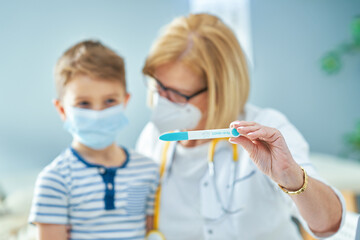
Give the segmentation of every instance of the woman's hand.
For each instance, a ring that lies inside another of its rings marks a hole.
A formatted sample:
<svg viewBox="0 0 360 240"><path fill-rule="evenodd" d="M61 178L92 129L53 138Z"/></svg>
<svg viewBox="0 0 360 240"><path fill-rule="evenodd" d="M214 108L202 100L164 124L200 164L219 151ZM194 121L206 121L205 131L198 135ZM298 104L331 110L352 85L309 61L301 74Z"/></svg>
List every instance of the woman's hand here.
<svg viewBox="0 0 360 240"><path fill-rule="evenodd" d="M237 129L241 136L229 139L230 142L242 145L244 149L248 152L250 157L259 169L279 184L291 191L298 190L303 184L303 173L300 167L294 160L282 135L279 130L261 125L255 122L235 121L229 126ZM326 237L338 230L341 222L342 213L342 209L340 201L335 193L330 187L315 179L308 177L308 188L302 194L290 196L293 200L305 220L310 228L316 234L320 237Z"/></svg>
<svg viewBox="0 0 360 240"><path fill-rule="evenodd" d="M241 135L241 136L234 138L230 138L229 142L242 145L244 149L248 152L250 157L261 171L279 184L290 190L296 190L302 187L303 181L303 173L299 165L294 160L280 131L276 129L264 126L254 122L240 121L235 121L230 124L230 128L236 128Z"/></svg>

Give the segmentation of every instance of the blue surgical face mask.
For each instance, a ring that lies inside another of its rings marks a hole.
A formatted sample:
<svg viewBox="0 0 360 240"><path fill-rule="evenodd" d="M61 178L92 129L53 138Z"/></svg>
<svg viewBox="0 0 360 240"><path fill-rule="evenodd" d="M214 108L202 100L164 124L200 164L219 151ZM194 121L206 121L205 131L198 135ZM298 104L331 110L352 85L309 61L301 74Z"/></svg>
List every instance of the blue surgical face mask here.
<svg viewBox="0 0 360 240"><path fill-rule="evenodd" d="M118 105L99 111L79 108L71 107L66 107L65 110L66 115L66 119L64 123L64 128L72 134L73 138L88 147L97 150L103 149L109 146L114 143L119 132L121 130L128 124L128 120L124 113L124 109L122 105Z"/></svg>

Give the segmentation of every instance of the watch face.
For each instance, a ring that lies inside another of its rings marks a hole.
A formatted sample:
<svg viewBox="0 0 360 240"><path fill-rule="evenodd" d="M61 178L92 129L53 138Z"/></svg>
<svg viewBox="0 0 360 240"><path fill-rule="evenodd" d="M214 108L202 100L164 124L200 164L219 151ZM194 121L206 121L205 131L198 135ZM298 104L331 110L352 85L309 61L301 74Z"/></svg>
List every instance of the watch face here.
<svg viewBox="0 0 360 240"><path fill-rule="evenodd" d="M153 230L149 232L146 237L146 240L165 240L165 239L164 235L160 232L156 230Z"/></svg>

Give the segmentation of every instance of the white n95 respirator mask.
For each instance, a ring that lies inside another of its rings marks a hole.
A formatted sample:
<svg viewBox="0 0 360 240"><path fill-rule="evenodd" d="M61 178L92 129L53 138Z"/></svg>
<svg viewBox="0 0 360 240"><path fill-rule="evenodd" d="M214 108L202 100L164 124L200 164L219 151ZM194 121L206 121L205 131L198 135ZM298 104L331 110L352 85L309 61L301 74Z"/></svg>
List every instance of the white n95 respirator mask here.
<svg viewBox="0 0 360 240"><path fill-rule="evenodd" d="M158 95L159 94L154 94L153 98L153 102L154 106L152 113L151 120L158 129L160 133L176 130L192 129L197 126L202 116L201 112L198 108L193 105L188 103L184 105L180 105L176 103L169 101L168 99Z"/></svg>

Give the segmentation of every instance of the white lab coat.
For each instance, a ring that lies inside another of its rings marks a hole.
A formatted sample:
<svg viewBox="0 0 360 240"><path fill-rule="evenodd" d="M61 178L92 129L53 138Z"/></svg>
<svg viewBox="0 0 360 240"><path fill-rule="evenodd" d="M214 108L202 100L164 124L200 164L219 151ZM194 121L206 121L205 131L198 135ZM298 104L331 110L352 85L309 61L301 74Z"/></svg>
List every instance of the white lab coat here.
<svg viewBox="0 0 360 240"><path fill-rule="evenodd" d="M232 185L234 189L234 196L230 210L243 209L236 213L217 219L223 212L215 193L213 182L207 170L207 144L188 149L176 144L171 145L168 154L166 169L162 182L160 213L160 231L164 233L167 240L200 240L243 239L248 240L257 239L261 240L265 239L288 240L302 239L291 217L297 218L309 232L310 231L289 196L284 193L274 182L257 168L242 147L238 144L239 158L238 171L234 182L233 173L232 148L225 140L217 145L215 155L216 183L224 206L228 202ZM290 124L284 115L272 109L262 109L247 104L244 115L239 116L239 120L253 121L280 130L286 141L294 159L306 170L309 176L323 181L318 175L314 167L309 160L309 151L308 144L294 126ZM158 140L159 133L151 121L145 127L137 143L137 151L160 162L162 149L164 143ZM345 212L345 206L344 201L340 193L334 188L341 201L343 209L343 221Z"/></svg>

